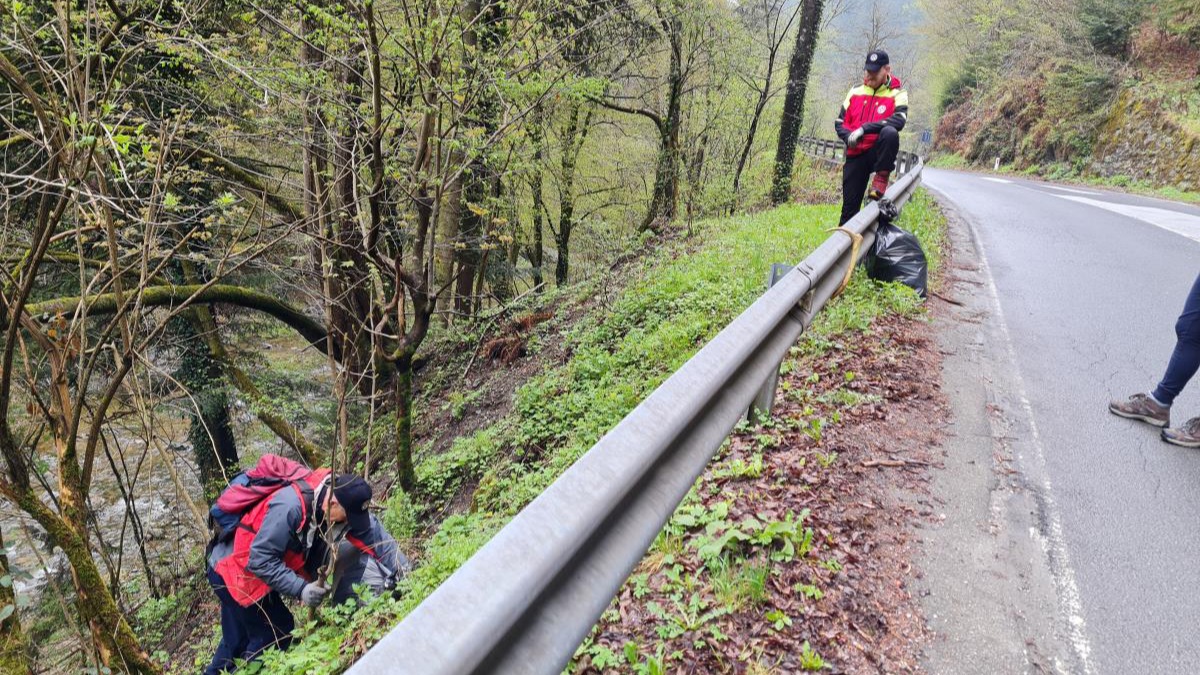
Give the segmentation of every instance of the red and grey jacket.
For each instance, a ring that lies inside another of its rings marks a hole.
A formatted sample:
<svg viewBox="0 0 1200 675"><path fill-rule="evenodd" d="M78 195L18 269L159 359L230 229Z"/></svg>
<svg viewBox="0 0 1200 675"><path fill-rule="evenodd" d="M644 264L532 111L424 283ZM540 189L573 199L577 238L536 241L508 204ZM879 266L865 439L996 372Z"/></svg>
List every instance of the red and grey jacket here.
<svg viewBox="0 0 1200 675"><path fill-rule="evenodd" d="M330 473L328 469L321 469L280 489L273 496L260 502L242 517L233 539L231 553L217 562L213 568L223 579L232 598L241 606L248 607L260 600L273 590L292 597L299 597L304 587L311 579L305 569L305 532L311 520L315 491Z"/></svg>
<svg viewBox="0 0 1200 675"><path fill-rule="evenodd" d="M835 122L835 131L844 143L852 132L861 127L864 131L864 137L854 149L847 148L847 156L861 155L872 147L877 140L879 132L887 125L899 131L905 126L908 110L908 93L903 89L900 79L892 76L888 82L875 89L862 84L849 90Z"/></svg>
<svg viewBox="0 0 1200 675"><path fill-rule="evenodd" d="M282 488L256 505L242 517L234 535L231 551L215 562L213 569L222 577L232 598L241 606L247 607L259 601L273 590L294 598L300 597L302 590L313 577L306 569L306 560L312 546L311 526L315 502L319 503L322 488L330 476L330 469L318 469ZM347 534L347 541L368 555L375 556L372 542L364 542Z"/></svg>

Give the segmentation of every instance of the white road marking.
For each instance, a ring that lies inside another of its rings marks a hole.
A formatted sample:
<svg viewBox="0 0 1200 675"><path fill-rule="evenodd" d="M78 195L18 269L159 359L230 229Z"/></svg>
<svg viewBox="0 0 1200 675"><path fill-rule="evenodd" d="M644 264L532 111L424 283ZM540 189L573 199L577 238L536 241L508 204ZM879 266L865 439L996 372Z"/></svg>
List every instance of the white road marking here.
<svg viewBox="0 0 1200 675"><path fill-rule="evenodd" d="M988 177L982 177L983 180L985 180L1005 184L1010 184L1014 181L1004 179Z"/></svg>
<svg viewBox="0 0 1200 675"><path fill-rule="evenodd" d="M1097 207L1148 223L1196 241L1200 243L1200 216L1197 216L1161 208L1114 203L1085 198L1066 195L1052 195L1060 198Z"/></svg>
<svg viewBox="0 0 1200 675"><path fill-rule="evenodd" d="M1090 661L1091 648L1087 633L1080 591L1070 561L1058 507L1053 495L1051 482L1046 468L1045 451L1017 361L1011 335L1000 302L998 292L981 237L976 233L975 238L980 256L980 267L986 282L1008 360L1012 365L1012 374L1023 413L1029 426L1033 456L1041 477L1040 489L1044 511L1046 533L1043 537L1036 527L1030 530L1031 538L1040 544L1046 555L1056 587L1060 609L1066 620L1067 637L1084 675L1092 675L1096 672ZM1058 664L1060 672L1063 664Z"/></svg>
<svg viewBox="0 0 1200 675"><path fill-rule="evenodd" d="M1044 187L1082 195L1086 195L1099 196L1104 194L1100 192L1081 190L1046 184Z"/></svg>

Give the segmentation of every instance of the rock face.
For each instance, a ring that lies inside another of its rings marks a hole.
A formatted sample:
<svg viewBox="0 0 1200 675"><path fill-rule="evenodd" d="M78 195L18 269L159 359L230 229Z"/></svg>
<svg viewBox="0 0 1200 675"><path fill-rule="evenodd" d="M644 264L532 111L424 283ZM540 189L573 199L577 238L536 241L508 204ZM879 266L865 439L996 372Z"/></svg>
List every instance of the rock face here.
<svg viewBox="0 0 1200 675"><path fill-rule="evenodd" d="M1125 176L1134 180L1175 187L1187 191L1200 190L1200 137L1184 128L1173 119L1172 111L1164 108L1170 104L1161 99L1145 98L1138 95L1135 90L1127 89L1120 94L1098 138L1089 172L1106 177Z"/></svg>
<svg viewBox="0 0 1200 675"><path fill-rule="evenodd" d="M1013 55L1003 71L984 73L967 71L951 84L960 88L946 98L953 101L939 120L935 149L956 154L973 164L989 167L997 160L1011 170L1025 171L1053 178L1095 176L1109 178L1119 185L1137 182L1189 191L1200 191L1200 91L1195 84L1200 74L1200 42L1195 34L1174 31L1150 17L1136 29L1124 58L1105 56L1082 61L1069 55L1031 52Z"/></svg>

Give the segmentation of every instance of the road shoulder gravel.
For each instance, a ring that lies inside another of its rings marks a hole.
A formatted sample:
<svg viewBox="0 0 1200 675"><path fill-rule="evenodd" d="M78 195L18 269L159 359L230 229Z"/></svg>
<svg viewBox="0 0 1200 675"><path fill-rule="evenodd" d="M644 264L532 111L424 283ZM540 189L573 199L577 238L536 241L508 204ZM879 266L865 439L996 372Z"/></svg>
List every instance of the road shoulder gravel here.
<svg viewBox="0 0 1200 675"><path fill-rule="evenodd" d="M933 306L938 345L944 357L941 372L943 390L950 402L952 417L941 451L943 468L935 472L930 486L940 513L928 524L918 524L922 535L916 565L922 572L918 593L934 638L926 649L924 664L930 673L1011 673L1088 672L1086 643L1078 645L1067 615L1062 598L1070 595L1069 565L1056 546L1054 510L1047 483L1029 469L1037 455L1028 446L1037 436L1022 399L1019 373L1015 372L1003 319L998 314L986 261L968 225L945 199L939 199L948 217L953 258L944 281L944 299Z"/></svg>

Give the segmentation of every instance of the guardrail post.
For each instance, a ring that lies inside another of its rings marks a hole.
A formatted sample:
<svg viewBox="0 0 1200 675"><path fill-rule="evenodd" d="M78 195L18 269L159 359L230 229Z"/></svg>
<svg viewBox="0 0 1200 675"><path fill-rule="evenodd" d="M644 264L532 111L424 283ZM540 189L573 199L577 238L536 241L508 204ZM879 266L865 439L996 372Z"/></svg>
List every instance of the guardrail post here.
<svg viewBox="0 0 1200 675"><path fill-rule="evenodd" d="M747 420L753 424L761 416L770 416L777 388L781 363L772 372L752 402L747 412ZM790 265L775 263L771 266L768 276L767 285L768 290L772 287L789 272L794 268Z"/></svg>

